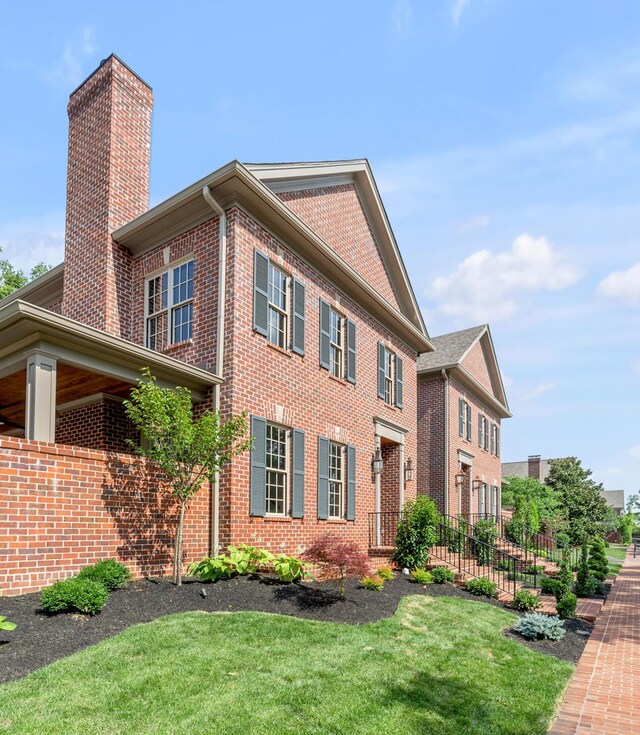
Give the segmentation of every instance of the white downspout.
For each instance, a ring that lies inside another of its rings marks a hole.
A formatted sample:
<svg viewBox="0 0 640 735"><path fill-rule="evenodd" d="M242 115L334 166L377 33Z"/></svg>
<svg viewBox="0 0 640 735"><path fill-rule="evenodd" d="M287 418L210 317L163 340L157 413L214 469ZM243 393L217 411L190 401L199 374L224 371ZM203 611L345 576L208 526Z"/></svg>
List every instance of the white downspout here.
<svg viewBox="0 0 640 735"><path fill-rule="evenodd" d="M202 193L206 202L219 217L219 257L218 280L218 307L216 331L216 345L215 374L222 378L224 363L224 327L226 284L227 216L224 210L213 197L208 185L204 185ZM219 475L215 476L213 489L211 554L215 556L219 553L220 545L220 521L219 517L220 499L220 486ZM214 410L219 412L221 403L220 396L221 384L216 384L214 388Z"/></svg>
<svg viewBox="0 0 640 735"><path fill-rule="evenodd" d="M449 516L449 378L445 369L442 369L442 374L444 381L444 514Z"/></svg>

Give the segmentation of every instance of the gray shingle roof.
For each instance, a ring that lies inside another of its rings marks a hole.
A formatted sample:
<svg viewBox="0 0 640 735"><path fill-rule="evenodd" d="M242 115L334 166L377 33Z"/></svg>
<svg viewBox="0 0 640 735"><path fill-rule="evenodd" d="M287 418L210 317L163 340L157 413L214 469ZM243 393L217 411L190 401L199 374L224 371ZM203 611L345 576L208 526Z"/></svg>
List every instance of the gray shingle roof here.
<svg viewBox="0 0 640 735"><path fill-rule="evenodd" d="M435 348L433 352L420 354L417 363L418 373L443 368L458 363L469 348L486 328L486 324L431 338Z"/></svg>

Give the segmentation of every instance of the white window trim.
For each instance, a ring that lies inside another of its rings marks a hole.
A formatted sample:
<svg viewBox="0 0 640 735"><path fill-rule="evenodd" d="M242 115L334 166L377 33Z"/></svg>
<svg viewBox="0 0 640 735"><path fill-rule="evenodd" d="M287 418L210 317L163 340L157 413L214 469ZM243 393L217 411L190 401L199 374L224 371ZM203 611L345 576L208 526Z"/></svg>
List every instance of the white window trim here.
<svg viewBox="0 0 640 735"><path fill-rule="evenodd" d="M276 347L289 351L291 346L290 327L291 320L290 315L292 307L292 275L269 257L268 262L267 291L267 341ZM269 299L269 280L272 267L285 277L284 291L286 299L286 307L284 310ZM271 309L284 317L284 345L282 346L271 340L271 323L270 319Z"/></svg>
<svg viewBox="0 0 640 735"><path fill-rule="evenodd" d="M178 342L173 342L173 321L172 314L174 309L194 302L194 298L188 299L182 302L173 303L173 270L183 265L192 261L194 262L194 296L195 294L195 259L193 253L176 260L150 273L145 276L144 293L144 345L148 348L148 326L150 318L166 313L166 343L165 348L175 344L182 344L185 340ZM167 307L151 314L149 312L149 286L150 282L166 273L168 274L167 295Z"/></svg>
<svg viewBox="0 0 640 735"><path fill-rule="evenodd" d="M345 510L345 471L346 465L345 456L346 446L330 440L329 445L329 486L328 509L327 517L331 520L340 520L344 519L346 515ZM331 452L332 446L338 447L340 455L340 480L335 480L331 478ZM331 483L336 483L340 485L339 496L339 515L331 515Z"/></svg>
<svg viewBox="0 0 640 735"><path fill-rule="evenodd" d="M273 517L280 518L290 516L290 484L292 475L291 472L291 446L292 432L291 428L271 421L267 421L267 433L269 426L285 431L285 470L275 470L266 466L265 469L265 486L264 491L265 517ZM285 493L282 513L267 512L267 478L269 472L276 472L284 475L284 489ZM266 462L266 451L265 453L265 464Z"/></svg>
<svg viewBox="0 0 640 735"><path fill-rule="evenodd" d="M336 309L330 305L329 329L330 341L330 353L329 374L333 377L344 379L346 371L345 366L345 337L346 317ZM331 339L332 335L332 318L334 315L338 318L340 326L340 342L336 343ZM333 349L337 350L339 354L339 367L337 376L333 371Z"/></svg>
<svg viewBox="0 0 640 735"><path fill-rule="evenodd" d="M385 390L384 401L386 405L393 406L395 405L395 376L396 354L384 346L385 356ZM387 400L387 385L389 388L389 400ZM387 365L389 368L389 375L387 375Z"/></svg>

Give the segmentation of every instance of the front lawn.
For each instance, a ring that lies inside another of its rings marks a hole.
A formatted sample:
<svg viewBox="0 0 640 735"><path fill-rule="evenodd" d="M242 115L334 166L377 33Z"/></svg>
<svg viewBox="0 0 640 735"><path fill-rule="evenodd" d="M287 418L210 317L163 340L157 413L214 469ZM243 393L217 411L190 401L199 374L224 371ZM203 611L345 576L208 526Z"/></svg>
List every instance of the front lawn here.
<svg viewBox="0 0 640 735"><path fill-rule="evenodd" d="M395 616L359 627L262 613L188 613L166 617L133 628L0 688L0 733L25 735L101 733L105 735L215 733L219 735L401 735L517 735L543 735L573 668L571 664L534 652L502 633L516 621L516 615L494 606L458 598L404 597Z"/></svg>
<svg viewBox="0 0 640 735"><path fill-rule="evenodd" d="M605 548L605 552L608 559L613 559L621 561L625 559L627 551L628 546L620 544L611 544L609 547Z"/></svg>

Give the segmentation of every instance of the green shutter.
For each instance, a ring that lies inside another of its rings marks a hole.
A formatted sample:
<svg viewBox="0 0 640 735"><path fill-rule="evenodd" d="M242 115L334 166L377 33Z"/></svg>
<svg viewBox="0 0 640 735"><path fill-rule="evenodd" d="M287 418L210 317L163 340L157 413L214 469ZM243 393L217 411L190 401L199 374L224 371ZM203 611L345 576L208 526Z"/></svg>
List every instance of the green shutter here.
<svg viewBox="0 0 640 735"><path fill-rule="evenodd" d="M399 355L395 355L395 405L399 408L403 408L403 360Z"/></svg>
<svg viewBox="0 0 640 735"><path fill-rule="evenodd" d="M292 435L292 517L297 518L304 518L304 495L305 473L305 435L303 431L294 428Z"/></svg>
<svg viewBox="0 0 640 735"><path fill-rule="evenodd" d="M292 309L292 351L297 354L304 355L305 351L305 299L306 289L304 284L296 279L293 280Z"/></svg>
<svg viewBox="0 0 640 735"><path fill-rule="evenodd" d="M322 299L320 299L320 362L322 368L329 369L330 365L330 316L331 312L330 305Z"/></svg>
<svg viewBox="0 0 640 735"><path fill-rule="evenodd" d="M354 322L348 319L346 323L347 331L347 362L346 377L347 381L355 384L356 380L356 326Z"/></svg>
<svg viewBox="0 0 640 735"><path fill-rule="evenodd" d="M255 516L264 516L266 505L266 435L267 423L265 419L251 416L251 435L253 442L251 453L250 494L250 515Z"/></svg>
<svg viewBox="0 0 640 735"><path fill-rule="evenodd" d="M386 347L380 342L378 342L378 397L384 399L385 397L385 363Z"/></svg>
<svg viewBox="0 0 640 735"><path fill-rule="evenodd" d="M269 261L267 257L256 249L254 252L254 294L253 317L253 329L264 336L268 336L268 293Z"/></svg>
<svg viewBox="0 0 640 735"><path fill-rule="evenodd" d="M464 402L462 398L459 398L459 436L464 437L465 420L464 411Z"/></svg>
<svg viewBox="0 0 640 735"><path fill-rule="evenodd" d="M318 518L324 520L328 518L329 471L329 440L324 437L318 437L318 473L317 494Z"/></svg>
<svg viewBox="0 0 640 735"><path fill-rule="evenodd" d="M356 514L356 447L350 444L347 448L347 501L346 516L347 520L355 520Z"/></svg>

